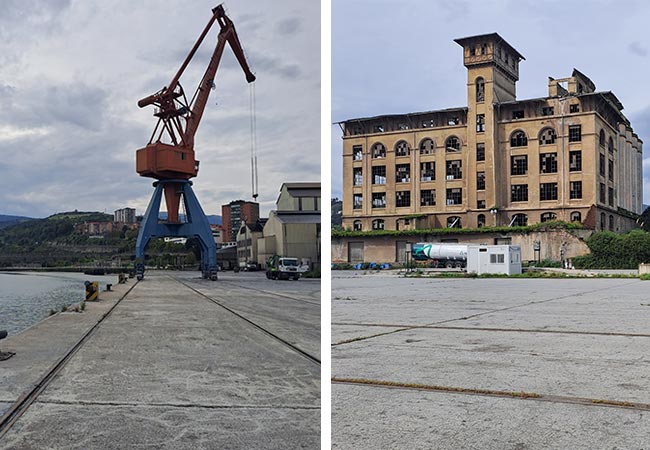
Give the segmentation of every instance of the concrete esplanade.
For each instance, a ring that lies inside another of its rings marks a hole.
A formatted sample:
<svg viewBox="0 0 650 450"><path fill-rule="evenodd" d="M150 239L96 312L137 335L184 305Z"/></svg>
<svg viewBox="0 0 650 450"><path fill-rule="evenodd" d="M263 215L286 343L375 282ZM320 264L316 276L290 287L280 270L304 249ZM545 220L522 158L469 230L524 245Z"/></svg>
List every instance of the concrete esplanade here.
<svg viewBox="0 0 650 450"><path fill-rule="evenodd" d="M265 279L263 273L222 273L218 282L203 281L194 273L172 272L149 272L144 281L115 285L112 292L101 292L99 302L88 304L84 313L60 313L19 334L1 342L3 350L17 353L11 359L0 362L0 449L122 449L139 448L184 449L319 448L320 438L320 280L274 282Z"/></svg>

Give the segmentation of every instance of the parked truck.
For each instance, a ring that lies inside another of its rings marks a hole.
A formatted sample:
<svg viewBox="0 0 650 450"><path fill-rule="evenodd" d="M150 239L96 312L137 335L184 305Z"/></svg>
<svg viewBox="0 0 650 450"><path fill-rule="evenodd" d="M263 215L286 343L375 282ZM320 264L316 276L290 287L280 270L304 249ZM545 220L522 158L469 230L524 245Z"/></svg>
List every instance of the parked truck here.
<svg viewBox="0 0 650 450"><path fill-rule="evenodd" d="M271 279L289 279L298 280L301 274L300 265L297 258L285 257L274 255L267 260L266 278Z"/></svg>
<svg viewBox="0 0 650 450"><path fill-rule="evenodd" d="M434 267L459 268L465 268L467 264L468 247L466 244L446 243L428 243L416 243L412 245L412 256L415 261L433 261Z"/></svg>

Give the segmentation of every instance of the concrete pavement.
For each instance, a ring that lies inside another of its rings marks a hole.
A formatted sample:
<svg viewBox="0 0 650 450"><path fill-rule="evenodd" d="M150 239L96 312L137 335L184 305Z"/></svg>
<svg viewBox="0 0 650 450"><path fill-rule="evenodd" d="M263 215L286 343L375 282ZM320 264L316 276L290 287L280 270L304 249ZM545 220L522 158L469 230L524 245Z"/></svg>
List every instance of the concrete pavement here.
<svg viewBox="0 0 650 450"><path fill-rule="evenodd" d="M110 448L237 449L316 448L320 443L320 365L284 343L283 338L308 352L318 347L313 340L319 340L320 312L318 284L300 281L288 286L265 280L263 274L221 274L221 282L208 282L197 278L195 273L163 273L149 272L98 328L36 401L0 441L1 449L55 448L66 449ZM205 298L191 288L222 302L230 302L232 309L265 329L269 328L274 337ZM250 286L258 286L269 293L251 291ZM296 299L273 296L275 290Z"/></svg>
<svg viewBox="0 0 650 450"><path fill-rule="evenodd" d="M650 444L650 357L647 349L650 344L650 303L647 299L648 282L632 279L409 279L390 277L361 277L335 271L332 282L333 297L332 374L337 381L332 386L332 447L346 449L410 448L434 449L642 449Z"/></svg>

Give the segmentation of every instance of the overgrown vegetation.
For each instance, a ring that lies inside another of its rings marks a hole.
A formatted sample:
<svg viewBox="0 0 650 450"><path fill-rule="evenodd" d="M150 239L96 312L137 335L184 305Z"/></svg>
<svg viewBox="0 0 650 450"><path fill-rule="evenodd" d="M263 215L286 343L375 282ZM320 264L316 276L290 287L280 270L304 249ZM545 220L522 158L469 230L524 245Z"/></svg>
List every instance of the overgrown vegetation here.
<svg viewBox="0 0 650 450"><path fill-rule="evenodd" d="M576 268L585 269L636 269L640 263L650 263L650 233L640 230L634 230L624 234L617 234L613 232L607 231L598 232L589 237L586 241L591 253L588 255L572 258L572 262Z"/></svg>
<svg viewBox="0 0 650 450"><path fill-rule="evenodd" d="M358 237L381 236L417 236L433 234L443 235L448 234L465 234L488 233L529 233L538 231L564 229L567 230L575 230L584 228L581 223L573 222L553 221L518 227L509 227L505 226L497 227L463 228L418 229L416 230L383 230L361 231L354 231L347 229L332 229L331 234L333 238L338 237Z"/></svg>

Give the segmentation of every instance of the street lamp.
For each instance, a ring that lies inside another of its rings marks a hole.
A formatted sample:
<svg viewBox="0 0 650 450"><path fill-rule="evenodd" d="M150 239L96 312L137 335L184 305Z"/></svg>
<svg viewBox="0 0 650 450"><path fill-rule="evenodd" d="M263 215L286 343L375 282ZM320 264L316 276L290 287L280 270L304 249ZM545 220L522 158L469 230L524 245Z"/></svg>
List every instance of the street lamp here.
<svg viewBox="0 0 650 450"><path fill-rule="evenodd" d="M406 272L409 273L410 273L410 255L412 251L412 245L410 242L406 242L405 248L406 258L406 265L407 269Z"/></svg>

